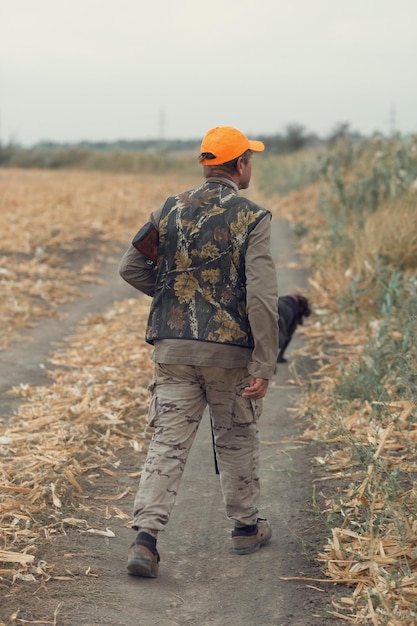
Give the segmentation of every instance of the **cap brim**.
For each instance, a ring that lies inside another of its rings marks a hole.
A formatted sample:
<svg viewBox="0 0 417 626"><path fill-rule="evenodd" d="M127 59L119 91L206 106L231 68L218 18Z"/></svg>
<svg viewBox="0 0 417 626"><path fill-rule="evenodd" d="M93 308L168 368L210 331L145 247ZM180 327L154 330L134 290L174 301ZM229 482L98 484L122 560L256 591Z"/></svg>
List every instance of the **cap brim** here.
<svg viewBox="0 0 417 626"><path fill-rule="evenodd" d="M264 151L265 147L263 143L264 142L258 141L249 140L249 149L256 152L260 152Z"/></svg>

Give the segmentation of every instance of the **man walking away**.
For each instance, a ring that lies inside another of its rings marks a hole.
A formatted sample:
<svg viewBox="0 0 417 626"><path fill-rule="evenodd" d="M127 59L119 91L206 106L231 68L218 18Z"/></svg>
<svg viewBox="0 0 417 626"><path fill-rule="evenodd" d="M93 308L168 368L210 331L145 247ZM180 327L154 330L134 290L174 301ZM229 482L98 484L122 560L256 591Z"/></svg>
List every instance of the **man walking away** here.
<svg viewBox="0 0 417 626"><path fill-rule="evenodd" d="M216 457L227 518L235 525L231 534L232 552L243 555L256 551L270 540L272 532L268 521L259 516L259 441L257 423L261 413L261 403L275 369L278 350L277 285L275 268L270 249L270 212L240 195L239 191L250 186L253 153L265 150L262 141L252 141L234 127L217 127L208 131L202 142L199 160L202 165L205 180L201 186L168 198L160 208L151 213L150 221L160 235L155 265L132 244L120 262L120 274L131 286L152 297L146 340L153 345L154 375L150 388L151 396L149 422L155 429L148 451L134 503L133 528L139 533L129 549L127 570L130 574L154 578L157 574L160 560L156 545L158 533L167 524L175 502L186 461L205 408L209 407Z"/></svg>

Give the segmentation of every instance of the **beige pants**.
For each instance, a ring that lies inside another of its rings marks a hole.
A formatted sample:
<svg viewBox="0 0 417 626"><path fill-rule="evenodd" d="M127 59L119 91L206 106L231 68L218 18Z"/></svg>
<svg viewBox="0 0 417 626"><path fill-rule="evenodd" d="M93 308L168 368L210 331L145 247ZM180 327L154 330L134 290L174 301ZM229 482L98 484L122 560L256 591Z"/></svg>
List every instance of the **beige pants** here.
<svg viewBox="0 0 417 626"><path fill-rule="evenodd" d="M240 525L248 525L256 523L258 511L259 493L259 443L257 423L262 407L261 401L252 401L242 397L242 390L249 385L250 379L247 368L231 369L177 365L156 364L154 379L151 385L151 403L149 413L149 423L155 428L142 473L138 491L135 498L133 528L145 528L157 531L162 530L168 521L175 502L187 458L205 408L209 406L213 428L220 479L227 517Z"/></svg>

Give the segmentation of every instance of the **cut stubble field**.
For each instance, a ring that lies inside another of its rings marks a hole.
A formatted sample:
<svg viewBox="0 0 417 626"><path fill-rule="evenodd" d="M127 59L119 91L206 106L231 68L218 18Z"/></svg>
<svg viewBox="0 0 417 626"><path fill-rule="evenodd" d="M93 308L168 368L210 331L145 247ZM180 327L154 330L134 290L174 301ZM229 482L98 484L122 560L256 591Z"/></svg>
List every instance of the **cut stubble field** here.
<svg viewBox="0 0 417 626"><path fill-rule="evenodd" d="M175 192L179 177L172 175L142 177L77 171L13 170L0 170L0 281L2 292L0 307L0 321L2 329L0 348L5 348L20 328L31 325L37 316L58 316L57 306L84 296L83 285L100 281L99 274L101 265L119 252L121 243L127 243L136 229L142 224L151 210L157 207L166 195ZM191 186L196 180L184 178L182 182L186 187Z"/></svg>

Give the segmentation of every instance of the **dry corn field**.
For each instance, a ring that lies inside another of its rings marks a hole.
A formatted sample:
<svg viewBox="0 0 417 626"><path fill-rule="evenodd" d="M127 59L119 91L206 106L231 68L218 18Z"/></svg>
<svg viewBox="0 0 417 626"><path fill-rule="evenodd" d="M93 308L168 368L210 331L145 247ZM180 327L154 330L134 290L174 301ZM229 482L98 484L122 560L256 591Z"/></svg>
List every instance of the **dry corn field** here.
<svg viewBox="0 0 417 626"><path fill-rule="evenodd" d="M151 376L150 348L142 341L149 303L133 297L113 304L100 314L87 316L66 341L52 352L46 366L51 383L44 386L19 385L10 391L22 399L16 415L0 420L1 489L0 510L0 591L16 595L16 611L10 623L19 623L19 585L31 580L43 585L50 581L70 580L73 575L53 562L39 561L39 545L73 527L81 533L111 534L102 519L129 526L129 516L117 505L130 491L130 487L111 493L97 486L98 477L115 476L121 469L126 449L140 453L146 446L147 385ZM2 328L0 350L12 349L14 342L29 341L22 331L46 317L63 317L59 305L87 297L85 286L102 281L100 270L106 259L118 259L121 248L166 195L193 186L199 181L177 175L142 176L62 171L0 170L0 323ZM346 596L334 606L334 616L353 624L405 624L415 596L415 510L404 521L406 542L401 546L392 521L376 537L346 528L359 506L369 507L371 516L385 505L380 499L369 499L369 486L375 478L372 462L363 478L345 445L346 439L332 430L327 414L333 410L325 402L337 378L340 365L358 357L366 338L366 329L344 327L340 321L334 321L330 267L325 280L317 273L311 277L311 298L316 305L316 320L304 327L305 352L318 362L311 390L304 380L306 394L299 415L307 415L311 406L321 407L323 421L306 426L305 440L325 440L329 451L326 458L317 458L318 467L327 468L322 485L339 478L360 480L358 490L343 495L336 486L337 500L329 497L322 508L329 507L324 513L343 511L344 521L330 532L328 544L319 556L328 580L347 585ZM393 391L391 420L382 427L369 419L373 407L356 405L343 429L359 440L377 445L373 461L384 459L391 472L399 462L414 470L414 461L406 455L405 424L414 407L397 399ZM319 190L317 185L283 199L275 197L265 202L275 215L296 220L301 216L312 228L321 229L322 219L315 210ZM386 571L401 558L407 562L409 576L388 587ZM377 594L384 599L387 613L397 612L399 618L380 622L371 599ZM407 424L406 438L417 440L417 432ZM125 469L125 475L132 480L139 474ZM256 188L249 196L260 201ZM304 242L303 251L307 256L312 252ZM132 336L140 339L132 351Z"/></svg>

